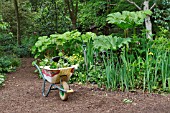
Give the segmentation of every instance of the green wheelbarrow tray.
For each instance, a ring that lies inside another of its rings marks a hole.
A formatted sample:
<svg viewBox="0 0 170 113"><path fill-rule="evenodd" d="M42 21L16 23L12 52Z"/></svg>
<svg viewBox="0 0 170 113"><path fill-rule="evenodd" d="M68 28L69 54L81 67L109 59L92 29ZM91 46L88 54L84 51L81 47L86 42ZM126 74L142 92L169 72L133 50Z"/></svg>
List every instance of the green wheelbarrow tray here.
<svg viewBox="0 0 170 113"><path fill-rule="evenodd" d="M43 79L44 83L43 81L42 90L42 95L46 97L47 97L50 91L53 90L59 90L59 95L62 100L66 100L68 99L68 95L69 93L73 93L74 92L73 89L70 88L67 82L68 82L74 71L75 67L75 66L68 67L62 68L50 69L50 67L48 66L40 66L40 67L36 64L34 64L35 66L38 70ZM48 89L46 93L45 91L45 83L48 82L50 83L50 87ZM57 85L58 84L60 85Z"/></svg>

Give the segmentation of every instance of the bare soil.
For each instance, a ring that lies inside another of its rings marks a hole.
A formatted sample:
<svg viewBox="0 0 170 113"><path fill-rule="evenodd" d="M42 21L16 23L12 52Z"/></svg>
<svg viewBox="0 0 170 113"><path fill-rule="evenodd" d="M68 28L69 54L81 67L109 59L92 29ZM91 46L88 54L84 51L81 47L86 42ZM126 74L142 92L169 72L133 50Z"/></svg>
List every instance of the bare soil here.
<svg viewBox="0 0 170 113"><path fill-rule="evenodd" d="M66 101L62 101L59 97L58 90L51 91L48 97L42 97L41 91L43 80L38 77L34 72L35 68L30 63L34 60L31 58L22 58L22 65L18 68L16 72L10 73L7 76L7 80L4 86L0 88L0 113L72 113L70 112L79 113L170 113L170 95L153 94L143 93L139 91L135 92L125 92L113 91L115 92L104 91L92 86L87 86L79 85L75 83L70 85L71 88L75 90L75 92L69 95L69 99ZM124 99L130 100L132 102L124 102Z"/></svg>

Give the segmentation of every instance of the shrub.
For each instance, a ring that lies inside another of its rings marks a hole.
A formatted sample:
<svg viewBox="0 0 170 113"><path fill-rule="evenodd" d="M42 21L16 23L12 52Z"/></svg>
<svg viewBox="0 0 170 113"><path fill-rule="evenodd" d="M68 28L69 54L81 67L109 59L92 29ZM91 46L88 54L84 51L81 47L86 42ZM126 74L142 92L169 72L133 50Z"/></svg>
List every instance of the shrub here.
<svg viewBox="0 0 170 113"><path fill-rule="evenodd" d="M0 73L5 73L10 72L15 70L18 65L19 67L20 61L17 57L11 56L2 56L4 57L0 57Z"/></svg>

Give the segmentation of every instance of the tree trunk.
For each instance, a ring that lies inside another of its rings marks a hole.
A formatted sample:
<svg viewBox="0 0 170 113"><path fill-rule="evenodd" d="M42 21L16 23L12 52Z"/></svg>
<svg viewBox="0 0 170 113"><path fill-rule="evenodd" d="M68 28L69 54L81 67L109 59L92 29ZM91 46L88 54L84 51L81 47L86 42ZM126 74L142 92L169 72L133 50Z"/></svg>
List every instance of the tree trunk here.
<svg viewBox="0 0 170 113"><path fill-rule="evenodd" d="M152 39L152 24L150 18L150 16L147 16L145 19L145 25L147 32L146 33L146 37L150 39ZM144 9L142 10L149 10L149 1L144 1L143 5L144 3Z"/></svg>
<svg viewBox="0 0 170 113"><path fill-rule="evenodd" d="M58 14L57 9L58 7L55 1L56 0L52 0L53 5L54 3L55 15L55 31L58 32Z"/></svg>
<svg viewBox="0 0 170 113"><path fill-rule="evenodd" d="M77 25L77 20L78 6L78 0L76 0L76 2L75 7L73 1L74 0L65 0L65 2L67 6L69 12L70 18L72 22L72 28L74 31L77 27L77 26L76 23Z"/></svg>
<svg viewBox="0 0 170 113"><path fill-rule="evenodd" d="M21 44L21 40L20 29L20 20L19 15L18 4L17 0L14 0L14 4L16 16L17 24L17 44L20 45Z"/></svg>
<svg viewBox="0 0 170 113"><path fill-rule="evenodd" d="M76 25L77 21L77 18L73 17L72 19L72 23L73 27L72 27L74 31L77 27Z"/></svg>
<svg viewBox="0 0 170 113"><path fill-rule="evenodd" d="M152 25L149 14L145 19L145 26L147 31L146 34L146 38L152 39ZM156 3L153 4L151 8L149 8L149 0L145 0L143 3L144 7L143 6L143 10L149 10L153 9L156 4ZM141 8L134 2L130 0L125 0L128 2L134 5L140 10L142 10L142 8Z"/></svg>

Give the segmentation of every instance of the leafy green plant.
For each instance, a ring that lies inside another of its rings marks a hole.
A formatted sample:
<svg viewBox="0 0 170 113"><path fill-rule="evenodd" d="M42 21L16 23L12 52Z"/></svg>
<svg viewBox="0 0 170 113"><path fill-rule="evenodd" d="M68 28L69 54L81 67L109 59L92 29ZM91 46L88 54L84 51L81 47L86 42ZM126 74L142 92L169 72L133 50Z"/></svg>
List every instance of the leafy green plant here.
<svg viewBox="0 0 170 113"><path fill-rule="evenodd" d="M66 55L73 55L71 54L75 53L73 54L78 53L81 51L82 38L81 40L81 33L77 31L73 31L69 32L69 31L62 34L53 34L49 36L51 37L45 36L39 37L38 40L32 48L32 53L35 54L35 58L41 57L44 58L45 56L50 57L56 56L59 52L63 52Z"/></svg>
<svg viewBox="0 0 170 113"><path fill-rule="evenodd" d="M134 102L130 99L123 99L123 102L127 104L130 103Z"/></svg>
<svg viewBox="0 0 170 113"><path fill-rule="evenodd" d="M116 36L112 37L113 36L107 36L102 35L98 36L96 39L95 37L94 44L94 48L101 50L100 51L112 49L110 50L117 50L125 45L129 45L127 44L132 41L131 40L130 38L121 38ZM104 45L106 46L103 46Z"/></svg>
<svg viewBox="0 0 170 113"><path fill-rule="evenodd" d="M9 25L7 22L3 22L2 15L0 15L0 29L2 30L6 30Z"/></svg>
<svg viewBox="0 0 170 113"><path fill-rule="evenodd" d="M71 66L72 65L68 62L64 62L67 60L65 59L67 58L59 57L58 61L53 61L52 59L54 58L45 58L38 62L39 66L44 66L42 67L46 66L49 66L50 69L62 68ZM36 62L35 60L34 62Z"/></svg>
<svg viewBox="0 0 170 113"><path fill-rule="evenodd" d="M5 75L0 73L0 85L2 85L5 80L6 76L5 78Z"/></svg>
<svg viewBox="0 0 170 113"><path fill-rule="evenodd" d="M0 57L0 73L5 73L14 71L16 68L17 67L19 66L20 62L21 61L17 58L13 56L3 56L5 57Z"/></svg>
<svg viewBox="0 0 170 113"><path fill-rule="evenodd" d="M149 10L144 10L146 11L139 11L135 12L123 11L122 13L118 12L109 14L107 18L108 23L115 24L119 27L123 29L125 32L125 37L127 37L128 31L126 31L130 28L134 28L134 34L136 34L135 30L135 26L136 27L142 24L147 15L151 15L153 13Z"/></svg>
<svg viewBox="0 0 170 113"><path fill-rule="evenodd" d="M39 37L38 40L32 48L32 54L35 54L35 56L33 57L38 58L40 56L44 57L45 55L50 56L50 54L55 54L54 53L56 45L55 47L55 39L52 37L48 38L47 36L41 36L43 37ZM54 49L51 53L48 52L48 49L50 52L50 49Z"/></svg>
<svg viewBox="0 0 170 113"><path fill-rule="evenodd" d="M73 65L79 63L84 62L84 57L80 54L72 54L74 55L67 57L69 56L65 56L66 60L67 59L69 63Z"/></svg>
<svg viewBox="0 0 170 113"><path fill-rule="evenodd" d="M62 68L69 67L71 65L67 62L63 62L65 61L61 59L57 62L52 62L50 66L51 69Z"/></svg>

